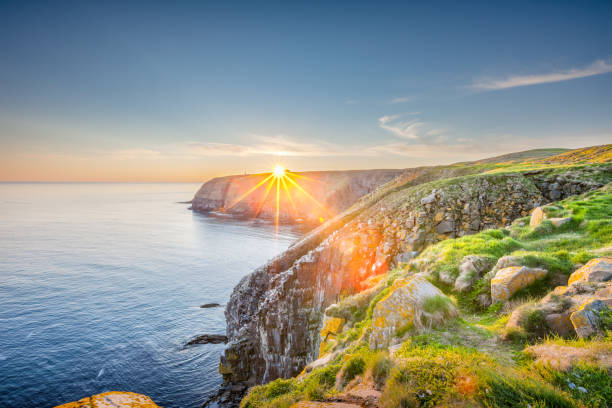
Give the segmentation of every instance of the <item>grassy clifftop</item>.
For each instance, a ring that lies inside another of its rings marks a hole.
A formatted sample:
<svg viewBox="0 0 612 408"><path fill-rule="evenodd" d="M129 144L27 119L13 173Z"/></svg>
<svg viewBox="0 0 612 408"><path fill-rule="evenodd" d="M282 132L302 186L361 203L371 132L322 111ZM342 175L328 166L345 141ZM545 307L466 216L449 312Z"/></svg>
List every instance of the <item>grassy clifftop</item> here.
<svg viewBox="0 0 612 408"><path fill-rule="evenodd" d="M612 253L612 184L597 190L545 205L534 215L526 214L505 227L489 229L475 234L446 239L429 246L412 259L403 260L385 274L371 279L362 292L345 297L327 309L318 360L312 363L296 378L276 380L266 385L253 387L242 402L241 407L348 407L431 407L436 406L533 407L608 407L612 398L612 315L606 305L612 304L612 282L604 270ZM538 158L512 162L512 158L486 163L429 168L406 174L366 197L353 210L362 205L364 218L392 214L403 222L400 212L383 213L390 208L398 209L405 203L422 207L422 196L433 188L456 193L446 201L458 200L466 183L497 180L489 176L513 174L539 178L536 183L547 195L556 188L556 176L588 167L583 160L595 163L610 163L610 146L558 154L544 162ZM416 300L405 309L404 324L394 326L384 347L372 347L373 318L391 293L407 287L396 282L423 277L444 294ZM605 306L591 309L597 325L594 333L584 337L571 326L570 316L592 312L588 307L599 301ZM519 277L503 288L508 296L496 301L494 280L505 273ZM599 262L588 279L572 284L573 274ZM576 173L602 183L610 174L596 172Z"/></svg>

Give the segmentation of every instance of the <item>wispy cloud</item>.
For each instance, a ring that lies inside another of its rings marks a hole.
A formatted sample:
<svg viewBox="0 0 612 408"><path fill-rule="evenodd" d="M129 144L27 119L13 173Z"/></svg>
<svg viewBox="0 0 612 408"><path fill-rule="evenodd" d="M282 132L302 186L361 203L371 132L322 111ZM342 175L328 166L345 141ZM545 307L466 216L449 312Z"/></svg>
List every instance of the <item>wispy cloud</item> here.
<svg viewBox="0 0 612 408"><path fill-rule="evenodd" d="M414 98L410 96L406 96L402 97L396 97L390 100L389 103L392 104L397 104L406 103L414 100Z"/></svg>
<svg viewBox="0 0 612 408"><path fill-rule="evenodd" d="M496 90L547 83L558 82L598 75L612 72L612 63L602 60L598 60L587 66L582 68L576 68L544 74L534 75L521 75L511 76L501 79L482 79L474 83L471 87L482 90Z"/></svg>
<svg viewBox="0 0 612 408"><path fill-rule="evenodd" d="M407 114L402 115L387 115L383 116L378 119L379 126L384 129L401 138L416 140L420 139L424 136L439 136L446 132L442 129L429 127L426 123L416 119L405 120L401 118Z"/></svg>

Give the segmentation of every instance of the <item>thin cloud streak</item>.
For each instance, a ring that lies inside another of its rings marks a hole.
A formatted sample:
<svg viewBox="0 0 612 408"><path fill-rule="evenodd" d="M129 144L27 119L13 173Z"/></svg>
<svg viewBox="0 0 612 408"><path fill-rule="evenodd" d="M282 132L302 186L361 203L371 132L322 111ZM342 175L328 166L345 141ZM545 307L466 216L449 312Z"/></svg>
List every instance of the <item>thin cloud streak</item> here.
<svg viewBox="0 0 612 408"><path fill-rule="evenodd" d="M399 137L409 139L415 140L419 139L419 130L423 127L424 123L417 120L399 121L400 115L386 115L379 118L378 121L380 127L390 132Z"/></svg>
<svg viewBox="0 0 612 408"><path fill-rule="evenodd" d="M483 79L474 83L472 87L476 89L485 90L499 90L517 87L534 85L564 81L588 77L612 72L612 64L602 60L597 60L585 68L573 69L545 74L535 75L512 76L502 79Z"/></svg>

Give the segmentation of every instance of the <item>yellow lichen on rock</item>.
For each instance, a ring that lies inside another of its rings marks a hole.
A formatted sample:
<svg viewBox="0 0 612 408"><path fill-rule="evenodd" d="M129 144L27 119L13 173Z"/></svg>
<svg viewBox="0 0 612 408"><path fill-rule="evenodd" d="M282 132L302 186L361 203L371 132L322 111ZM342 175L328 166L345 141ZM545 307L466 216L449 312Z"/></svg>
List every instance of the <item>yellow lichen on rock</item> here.
<svg viewBox="0 0 612 408"><path fill-rule="evenodd" d="M58 406L54 408L161 408L152 401L150 397L140 394L129 392L121 392L111 391L65 404Z"/></svg>
<svg viewBox="0 0 612 408"><path fill-rule="evenodd" d="M612 279L612 257L604 257L600 258L596 258L591 260L586 264L574 272L569 278L568 285L570 285L576 282L604 282Z"/></svg>
<svg viewBox="0 0 612 408"><path fill-rule="evenodd" d="M337 337L342 331L346 319L341 318L333 317L326 316L320 333L321 342L319 348L319 357L323 356L331 343L335 341Z"/></svg>
<svg viewBox="0 0 612 408"><path fill-rule="evenodd" d="M389 341L396 333L400 329L409 325L420 326L420 318L423 311L423 305L426 299L437 296L445 296L441 291L421 276L414 276L403 279L399 279L395 281L389 294L379 301L374 308L372 318L372 332L370 338L370 348L380 348L388 345Z"/></svg>
<svg viewBox="0 0 612 408"><path fill-rule="evenodd" d="M538 279L544 278L548 274L546 270L538 268L532 268L521 266L514 266L500 269L491 281L491 299L493 303L502 302L506 301L515 293L521 289L531 285Z"/></svg>

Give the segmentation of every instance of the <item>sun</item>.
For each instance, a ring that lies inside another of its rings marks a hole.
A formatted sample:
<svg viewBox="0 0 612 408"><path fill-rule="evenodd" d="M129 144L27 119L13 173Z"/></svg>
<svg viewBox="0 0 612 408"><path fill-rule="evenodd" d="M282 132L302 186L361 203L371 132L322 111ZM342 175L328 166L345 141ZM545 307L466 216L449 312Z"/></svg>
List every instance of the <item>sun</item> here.
<svg viewBox="0 0 612 408"><path fill-rule="evenodd" d="M281 165L279 164L274 167L273 172L274 176L279 177L283 177L285 174L285 168Z"/></svg>

